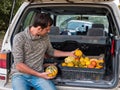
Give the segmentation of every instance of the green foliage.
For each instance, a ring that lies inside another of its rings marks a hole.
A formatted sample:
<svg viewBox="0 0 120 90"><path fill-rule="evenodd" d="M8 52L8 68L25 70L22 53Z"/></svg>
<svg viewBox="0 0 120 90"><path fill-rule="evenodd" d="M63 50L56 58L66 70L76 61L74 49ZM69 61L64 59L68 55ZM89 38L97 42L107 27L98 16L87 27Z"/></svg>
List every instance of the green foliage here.
<svg viewBox="0 0 120 90"><path fill-rule="evenodd" d="M14 16L20 6L23 2L25 0L16 0L16 2L14 10Z"/></svg>
<svg viewBox="0 0 120 90"><path fill-rule="evenodd" d="M0 3L0 31L6 31L9 24L9 21L11 13L12 4L14 0L1 0ZM15 8L14 11L13 16L14 16L19 7L22 3L24 1L20 0L16 0Z"/></svg>

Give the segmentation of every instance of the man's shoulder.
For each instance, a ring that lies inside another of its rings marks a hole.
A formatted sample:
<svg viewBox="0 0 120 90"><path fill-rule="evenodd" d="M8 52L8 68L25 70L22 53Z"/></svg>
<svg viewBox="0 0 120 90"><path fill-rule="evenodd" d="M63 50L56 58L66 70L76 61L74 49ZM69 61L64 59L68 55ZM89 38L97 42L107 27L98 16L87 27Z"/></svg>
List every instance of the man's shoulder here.
<svg viewBox="0 0 120 90"><path fill-rule="evenodd" d="M24 40L26 36L24 31L17 33L14 38L16 39L20 39Z"/></svg>
<svg viewBox="0 0 120 90"><path fill-rule="evenodd" d="M24 36L25 32L26 31L22 31L18 33L17 32L16 36Z"/></svg>

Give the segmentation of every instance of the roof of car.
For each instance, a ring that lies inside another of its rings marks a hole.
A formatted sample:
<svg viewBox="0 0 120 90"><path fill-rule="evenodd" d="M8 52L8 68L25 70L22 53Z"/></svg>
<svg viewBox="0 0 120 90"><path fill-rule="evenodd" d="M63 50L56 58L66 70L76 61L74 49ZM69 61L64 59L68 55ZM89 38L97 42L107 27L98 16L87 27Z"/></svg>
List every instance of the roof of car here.
<svg viewBox="0 0 120 90"><path fill-rule="evenodd" d="M66 3L64 2L69 3L84 2L88 3L93 2L91 3L96 2L105 2L114 1L118 1L116 0L29 0L27 1L34 2L38 2L38 1L43 3L48 2L57 2L58 3L63 2Z"/></svg>

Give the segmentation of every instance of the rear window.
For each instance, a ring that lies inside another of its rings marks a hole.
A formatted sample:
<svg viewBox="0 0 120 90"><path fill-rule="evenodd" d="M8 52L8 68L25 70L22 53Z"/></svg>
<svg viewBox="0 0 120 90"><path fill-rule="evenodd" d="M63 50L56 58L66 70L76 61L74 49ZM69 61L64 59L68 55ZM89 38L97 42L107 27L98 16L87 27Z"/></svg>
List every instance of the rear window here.
<svg viewBox="0 0 120 90"><path fill-rule="evenodd" d="M99 29L103 29L101 31L102 34L104 32L105 34L103 35L114 35L118 34L118 32L116 28L115 29L115 24L112 13L106 8L100 7L98 8L97 4L96 7L89 7L88 5L85 7L78 5L80 6L75 5L74 7L66 6L66 7L57 5L59 6L42 7L31 7L24 11L23 14L20 19L18 23L20 25L17 25L16 30L19 30L14 32L17 33L24 30L25 28L26 27L32 24L33 21L36 14L38 13L42 13L44 12L50 14L54 21L50 34L55 35L82 35L86 36L87 35L91 35L91 36L93 35L88 33L90 32L88 31L92 31L90 33L93 33L92 28L98 28L97 32L96 32L99 37L100 30Z"/></svg>

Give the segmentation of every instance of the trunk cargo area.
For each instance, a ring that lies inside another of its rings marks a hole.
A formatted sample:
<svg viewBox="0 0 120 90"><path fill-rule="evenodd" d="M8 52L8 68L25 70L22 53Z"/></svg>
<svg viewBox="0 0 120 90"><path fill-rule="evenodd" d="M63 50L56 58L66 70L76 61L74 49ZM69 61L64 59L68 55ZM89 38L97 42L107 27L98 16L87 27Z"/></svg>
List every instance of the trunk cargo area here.
<svg viewBox="0 0 120 90"><path fill-rule="evenodd" d="M99 69L93 68L69 67L65 66L65 67L61 65L66 57L62 58L54 58L52 57L45 60L45 63L52 63L56 62L57 64L58 69L58 73L57 77L53 80L57 85L77 85L77 84L82 82L87 83L91 82L98 83L103 83L111 81L113 76L112 63L112 56L114 53L114 47L112 43L111 45L111 40L109 38L103 37L87 37L73 36L69 36L69 40L68 41L68 37L64 37L64 39L63 40L62 36L57 36L55 39L55 36L50 36L51 42L54 48L65 51L72 51L78 48L82 51L85 57L89 57L91 60L91 58L96 59L103 59L104 61L103 66L104 67ZM59 39L59 42L56 42L55 40ZM74 39L75 38L77 39Z"/></svg>

